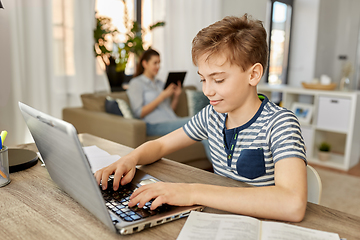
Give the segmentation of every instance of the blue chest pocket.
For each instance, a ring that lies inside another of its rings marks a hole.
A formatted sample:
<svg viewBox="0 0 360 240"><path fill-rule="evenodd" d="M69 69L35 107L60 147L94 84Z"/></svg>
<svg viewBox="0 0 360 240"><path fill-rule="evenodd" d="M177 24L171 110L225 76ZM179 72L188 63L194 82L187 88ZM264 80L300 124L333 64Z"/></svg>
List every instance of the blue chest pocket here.
<svg viewBox="0 0 360 240"><path fill-rule="evenodd" d="M236 164L236 169L239 175L245 177L249 179L253 179L257 178L266 174L265 162L264 157L264 152L262 148L258 148L260 149L243 149L240 154L240 155Z"/></svg>

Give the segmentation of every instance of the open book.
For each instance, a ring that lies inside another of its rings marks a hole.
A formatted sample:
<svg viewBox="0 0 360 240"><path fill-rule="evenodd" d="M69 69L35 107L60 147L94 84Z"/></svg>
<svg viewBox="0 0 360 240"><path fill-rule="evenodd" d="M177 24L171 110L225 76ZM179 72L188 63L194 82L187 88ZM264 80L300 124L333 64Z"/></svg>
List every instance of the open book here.
<svg viewBox="0 0 360 240"><path fill-rule="evenodd" d="M278 222L265 221L261 221L255 218L240 215L224 214L215 214L200 212L196 212L192 211L188 218L179 235L177 240L201 240L206 239L221 240L236 239L259 240L306 240L310 239L315 240L338 240L340 239L338 234L316 230Z"/></svg>

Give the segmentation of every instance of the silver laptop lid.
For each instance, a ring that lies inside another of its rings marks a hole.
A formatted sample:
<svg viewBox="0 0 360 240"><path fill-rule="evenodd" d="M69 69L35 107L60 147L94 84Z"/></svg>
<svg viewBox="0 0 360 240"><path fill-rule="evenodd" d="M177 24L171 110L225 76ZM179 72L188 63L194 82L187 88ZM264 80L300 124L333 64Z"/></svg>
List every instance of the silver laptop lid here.
<svg viewBox="0 0 360 240"><path fill-rule="evenodd" d="M107 226L115 232L116 230L113 224L96 181L90 167L77 136L77 132L73 125L59 119L50 116L19 102L19 106L26 123L31 133L37 147L46 165L46 167L53 181L62 189L94 215Z"/></svg>

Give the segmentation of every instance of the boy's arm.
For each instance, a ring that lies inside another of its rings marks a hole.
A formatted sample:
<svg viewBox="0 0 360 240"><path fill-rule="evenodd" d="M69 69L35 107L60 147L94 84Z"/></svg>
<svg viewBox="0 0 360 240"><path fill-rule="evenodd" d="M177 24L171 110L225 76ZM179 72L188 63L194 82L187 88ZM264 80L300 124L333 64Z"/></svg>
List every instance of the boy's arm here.
<svg viewBox="0 0 360 240"><path fill-rule="evenodd" d="M103 190L107 188L107 183L108 177L112 174L114 174L114 180L113 184L114 190L118 190L119 184L124 185L130 182L133 178L135 174L136 169L136 165L141 165L153 163L162 157L168 154L188 146L196 142L187 136L182 128L180 128L162 137L155 140L146 142L122 158L106 167L99 170L94 174L98 184L102 183Z"/></svg>
<svg viewBox="0 0 360 240"><path fill-rule="evenodd" d="M163 203L182 206L198 204L214 208L239 214L247 215L255 217L287 221L298 222L302 220L305 213L307 201L307 189L306 166L303 160L296 158L290 158L278 161L275 165L275 186L242 188L238 187L226 187L203 184L190 184L156 183L143 186L136 191L132 196L129 205L132 206L138 203L140 208L148 201L153 198L157 199L151 205L152 210Z"/></svg>
<svg viewBox="0 0 360 240"><path fill-rule="evenodd" d="M194 186L195 189L200 189L195 199L201 204L215 208L240 214L248 215L261 218L274 219L286 221L297 222L302 220L305 213L307 202L307 180L306 165L302 159L294 158L279 160L275 165L275 186L244 188L232 188L204 186Z"/></svg>

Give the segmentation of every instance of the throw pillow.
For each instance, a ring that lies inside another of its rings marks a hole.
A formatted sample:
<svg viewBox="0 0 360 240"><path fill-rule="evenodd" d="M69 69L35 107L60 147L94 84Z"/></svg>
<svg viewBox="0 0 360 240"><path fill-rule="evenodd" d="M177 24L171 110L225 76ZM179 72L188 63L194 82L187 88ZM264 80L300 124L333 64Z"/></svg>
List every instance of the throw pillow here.
<svg viewBox="0 0 360 240"><path fill-rule="evenodd" d="M124 117L125 118L132 119L134 118L131 110L128 104L125 100L121 99L116 99L117 105L118 103L119 108L122 113Z"/></svg>
<svg viewBox="0 0 360 240"><path fill-rule="evenodd" d="M193 116L196 114L206 106L209 104L209 100L203 93L203 92L195 90L186 90L185 89L188 103L188 106L189 116Z"/></svg>
<svg viewBox="0 0 360 240"><path fill-rule="evenodd" d="M114 114L118 115L123 116L123 115L120 109L116 100L110 97L106 97L105 104L105 111L108 113Z"/></svg>

